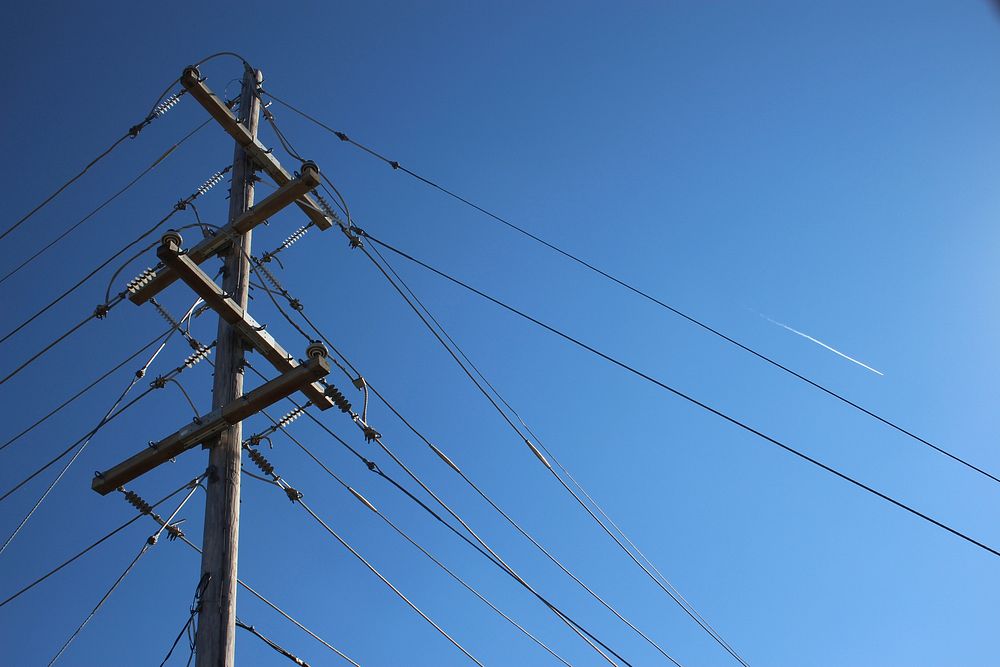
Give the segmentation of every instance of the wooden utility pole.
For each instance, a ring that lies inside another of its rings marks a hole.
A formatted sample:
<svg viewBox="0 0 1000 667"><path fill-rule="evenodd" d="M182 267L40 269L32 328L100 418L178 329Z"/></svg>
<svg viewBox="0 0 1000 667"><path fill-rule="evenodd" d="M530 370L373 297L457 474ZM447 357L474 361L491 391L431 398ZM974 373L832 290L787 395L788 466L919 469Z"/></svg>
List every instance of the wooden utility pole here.
<svg viewBox="0 0 1000 667"><path fill-rule="evenodd" d="M235 627L239 530L242 439L242 421L226 427L209 451L210 473L208 477L203 540L202 575L210 577L201 599L196 640L196 667L233 667L235 660ZM243 395L244 341L236 328L220 316L218 329L213 392L213 409L220 408ZM224 263L222 290L245 311L247 304L250 273L251 230L235 237L222 256ZM234 156L230 195L229 222L234 221L252 207L254 202L254 161L238 142ZM260 108L258 87L262 80L261 71L249 69L244 72L238 117L252 138L256 139Z"/></svg>

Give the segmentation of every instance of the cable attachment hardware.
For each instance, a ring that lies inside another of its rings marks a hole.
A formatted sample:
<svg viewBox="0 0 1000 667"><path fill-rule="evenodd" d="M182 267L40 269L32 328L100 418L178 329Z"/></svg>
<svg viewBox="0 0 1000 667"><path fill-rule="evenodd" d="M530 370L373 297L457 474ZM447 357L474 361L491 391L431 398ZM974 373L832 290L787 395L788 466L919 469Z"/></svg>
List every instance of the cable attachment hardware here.
<svg viewBox="0 0 1000 667"><path fill-rule="evenodd" d="M381 435L377 430L367 424L362 422L361 424L363 432L364 437L367 443L378 440L380 439Z"/></svg>
<svg viewBox="0 0 1000 667"><path fill-rule="evenodd" d="M166 386L167 378L161 375L156 377L150 384L150 387L154 389L162 389Z"/></svg>
<svg viewBox="0 0 1000 667"><path fill-rule="evenodd" d="M132 279L127 283L126 288L129 294L134 294L150 283L156 276L156 270L152 267L147 267L137 276Z"/></svg>
<svg viewBox="0 0 1000 667"><path fill-rule="evenodd" d="M229 172L230 167L226 167L209 177L202 185L198 187L193 197L202 196L216 185L220 183L225 175Z"/></svg>
<svg viewBox="0 0 1000 667"><path fill-rule="evenodd" d="M96 319L102 319L106 318L110 310L110 305L106 303L102 303L95 307L93 315Z"/></svg>
<svg viewBox="0 0 1000 667"><path fill-rule="evenodd" d="M263 472L268 475L275 476L274 467L259 451L251 447L245 447L252 462Z"/></svg>
<svg viewBox="0 0 1000 667"><path fill-rule="evenodd" d="M291 502L295 502L299 500L303 497L302 493L290 486L282 487Z"/></svg>
<svg viewBox="0 0 1000 667"><path fill-rule="evenodd" d="M329 397L340 410L345 413L350 413L352 408L351 404L348 400L338 388L331 384L327 384L324 394Z"/></svg>

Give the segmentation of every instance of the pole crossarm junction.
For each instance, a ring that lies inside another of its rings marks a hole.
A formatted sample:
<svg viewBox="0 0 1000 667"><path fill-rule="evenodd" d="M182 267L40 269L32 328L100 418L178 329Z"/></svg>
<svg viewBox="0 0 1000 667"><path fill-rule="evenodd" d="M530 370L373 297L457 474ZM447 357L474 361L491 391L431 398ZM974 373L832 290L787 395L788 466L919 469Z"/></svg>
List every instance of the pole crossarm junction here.
<svg viewBox="0 0 1000 667"><path fill-rule="evenodd" d="M318 169L314 163L306 162L302 167L300 176L288 181L267 197L256 204L230 223L217 230L214 235L203 240L186 252L188 256L195 264L200 264L230 245L233 239L250 231L287 206L318 186L321 182ZM129 295L129 299L139 306L149 300L178 279L177 274L168 267L159 271L145 284Z"/></svg>
<svg viewBox="0 0 1000 667"><path fill-rule="evenodd" d="M220 98L207 87L197 67L187 67L180 76L180 83L235 140L262 170L266 172L279 187L289 182L293 178L267 148L241 123ZM312 198L304 194L295 202L319 229L324 230L332 227L332 222L322 211Z"/></svg>
<svg viewBox="0 0 1000 667"><path fill-rule="evenodd" d="M299 362L290 354L251 316L231 298L179 248L175 237L167 234L156 255L224 320L237 330L243 339L269 361L276 370L285 373L297 367ZM300 389L317 408L324 410L334 406L332 399L326 395L324 386L311 382Z"/></svg>
<svg viewBox="0 0 1000 667"><path fill-rule="evenodd" d="M272 405L330 372L329 362L322 356L313 356L304 363L293 368L237 399L188 425L106 471L97 473L92 482L92 489L103 496L182 453L219 435L227 426L235 424Z"/></svg>

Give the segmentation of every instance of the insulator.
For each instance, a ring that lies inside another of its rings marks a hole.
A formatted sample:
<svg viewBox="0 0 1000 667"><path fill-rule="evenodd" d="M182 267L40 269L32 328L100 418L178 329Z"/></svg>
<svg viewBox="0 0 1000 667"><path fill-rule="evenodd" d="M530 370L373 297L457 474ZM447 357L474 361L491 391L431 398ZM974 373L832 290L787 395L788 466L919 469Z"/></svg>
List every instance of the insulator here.
<svg viewBox="0 0 1000 667"><path fill-rule="evenodd" d="M285 239L272 254L272 255L282 250L286 249L302 238L308 231L312 223L305 225L296 230Z"/></svg>
<svg viewBox="0 0 1000 667"><path fill-rule="evenodd" d="M180 325L162 305L154 299L150 299L150 301L158 313L170 324L175 328L179 330Z"/></svg>
<svg viewBox="0 0 1000 667"><path fill-rule="evenodd" d="M258 450L248 447L247 449L248 455L252 462L263 472L268 475L274 476L274 467Z"/></svg>
<svg viewBox="0 0 1000 667"><path fill-rule="evenodd" d="M324 197L316 190L313 194L320 207L327 216L331 218L338 218L330 205Z"/></svg>
<svg viewBox="0 0 1000 667"><path fill-rule="evenodd" d="M136 493L133 491L129 490L124 492L126 500L143 514L146 515L152 513L152 505L146 501Z"/></svg>
<svg viewBox="0 0 1000 667"><path fill-rule="evenodd" d="M185 534L180 528L177 524L166 524L165 529L169 535L168 539L173 540L180 538L185 536Z"/></svg>
<svg viewBox="0 0 1000 667"><path fill-rule="evenodd" d="M278 420L278 428L284 428L294 421L306 411L305 407L301 406L295 408L287 413Z"/></svg>
<svg viewBox="0 0 1000 667"><path fill-rule="evenodd" d="M221 170L217 172L207 179L196 191L195 197L203 195L213 187L222 181L225 175L229 171L228 167L227 169Z"/></svg>
<svg viewBox="0 0 1000 667"><path fill-rule="evenodd" d="M131 295L139 291L151 282L156 276L156 271L153 267L148 267L127 283L127 290Z"/></svg>
<svg viewBox="0 0 1000 667"><path fill-rule="evenodd" d="M274 275L262 263L258 263L257 267L263 274L265 278L274 288L280 292L284 292L284 288L282 287L280 283Z"/></svg>
<svg viewBox="0 0 1000 667"><path fill-rule="evenodd" d="M202 345L194 352L186 358L182 365L185 368L190 368L206 358L211 350L211 346Z"/></svg>
<svg viewBox="0 0 1000 667"><path fill-rule="evenodd" d="M184 92L177 92L167 98L161 102L154 108L153 115L156 117L160 117L164 115L178 103Z"/></svg>
<svg viewBox="0 0 1000 667"><path fill-rule="evenodd" d="M328 385L326 388L325 393L343 413L349 413L352 408L351 404L339 389L332 385Z"/></svg>

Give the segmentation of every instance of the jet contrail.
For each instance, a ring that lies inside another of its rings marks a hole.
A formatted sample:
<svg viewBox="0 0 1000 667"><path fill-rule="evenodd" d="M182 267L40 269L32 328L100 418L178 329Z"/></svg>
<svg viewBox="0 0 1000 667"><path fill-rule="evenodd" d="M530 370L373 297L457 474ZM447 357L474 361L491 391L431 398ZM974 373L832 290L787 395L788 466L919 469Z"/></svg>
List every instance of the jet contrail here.
<svg viewBox="0 0 1000 667"><path fill-rule="evenodd" d="M776 321L765 315L758 313L761 317L770 322L821 346L845 359L854 363L880 376L884 376L884 373L858 360L847 355L825 343L803 332L793 328L783 323Z"/></svg>

